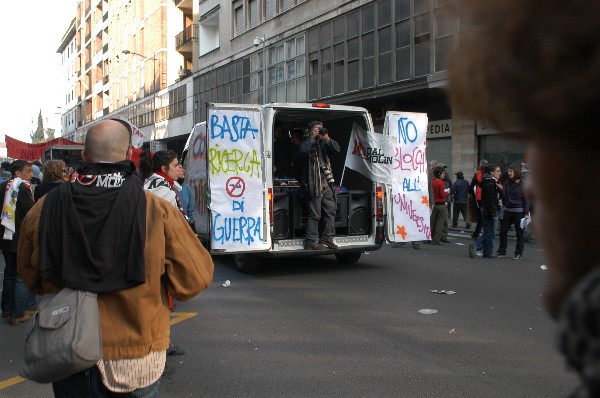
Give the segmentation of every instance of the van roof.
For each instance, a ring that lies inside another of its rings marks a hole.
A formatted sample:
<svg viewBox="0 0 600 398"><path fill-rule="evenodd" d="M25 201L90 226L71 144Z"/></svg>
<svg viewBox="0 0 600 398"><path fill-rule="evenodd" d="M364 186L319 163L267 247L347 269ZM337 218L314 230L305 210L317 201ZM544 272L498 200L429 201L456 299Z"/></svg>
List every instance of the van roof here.
<svg viewBox="0 0 600 398"><path fill-rule="evenodd" d="M295 109L318 110L326 110L328 109L333 110L354 111L359 112L366 111L366 109L361 107L351 106L345 105L329 104L329 108L322 108L314 107L312 103L270 103L262 106L268 108L278 108Z"/></svg>

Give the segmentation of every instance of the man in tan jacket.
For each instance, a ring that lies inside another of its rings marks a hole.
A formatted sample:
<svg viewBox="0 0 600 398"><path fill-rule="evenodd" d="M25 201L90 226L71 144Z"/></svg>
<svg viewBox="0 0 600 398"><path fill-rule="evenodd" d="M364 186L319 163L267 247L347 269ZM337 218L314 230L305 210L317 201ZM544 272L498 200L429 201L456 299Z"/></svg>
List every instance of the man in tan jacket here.
<svg viewBox="0 0 600 398"><path fill-rule="evenodd" d="M131 161L130 128L125 122L107 119L91 127L87 133L83 155L84 163L75 179L50 192L32 208L23 222L18 248L18 270L28 289L37 294L54 293L66 286L98 293L104 357L93 367L53 383L54 394L61 397L100 396L113 392L139 397L153 397L158 395L158 381L164 369L169 342L170 320L167 291L180 301L188 300L209 286L213 273L213 261L178 210L169 203L145 191Z"/></svg>

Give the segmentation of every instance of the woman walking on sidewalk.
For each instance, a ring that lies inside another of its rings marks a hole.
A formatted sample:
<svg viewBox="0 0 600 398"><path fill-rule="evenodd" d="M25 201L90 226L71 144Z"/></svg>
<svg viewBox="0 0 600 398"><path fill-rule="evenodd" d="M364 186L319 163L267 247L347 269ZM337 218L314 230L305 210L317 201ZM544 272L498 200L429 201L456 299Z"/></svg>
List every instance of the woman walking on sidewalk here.
<svg viewBox="0 0 600 398"><path fill-rule="evenodd" d="M508 231L511 225L514 225L517 239L513 260L518 260L522 257L524 248L524 234L521 225L521 218L529 218L529 202L524 195L519 167L511 165L508 170L508 182L503 186L502 193L502 200L504 207L504 215L501 221L500 234L500 241L497 253L498 257L506 257Z"/></svg>

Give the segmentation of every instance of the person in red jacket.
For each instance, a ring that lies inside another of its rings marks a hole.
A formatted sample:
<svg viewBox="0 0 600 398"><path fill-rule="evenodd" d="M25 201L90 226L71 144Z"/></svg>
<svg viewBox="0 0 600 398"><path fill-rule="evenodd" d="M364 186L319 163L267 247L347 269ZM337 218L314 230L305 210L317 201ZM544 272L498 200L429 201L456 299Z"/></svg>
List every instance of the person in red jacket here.
<svg viewBox="0 0 600 398"><path fill-rule="evenodd" d="M486 159L482 159L479 163L479 166L476 171L471 181L469 188L469 195L472 201L474 199L477 209L477 223L474 231L472 235L472 239L477 239L480 234L482 229L481 206L481 189L480 185L483 174L483 169L490 164Z"/></svg>
<svg viewBox="0 0 600 398"><path fill-rule="evenodd" d="M432 244L437 245L443 245L442 241L444 237L444 223L446 222L447 216L446 198L449 189L446 188L442 175L445 173L443 167L435 167L433 171L432 187L434 202L431 218L432 240Z"/></svg>

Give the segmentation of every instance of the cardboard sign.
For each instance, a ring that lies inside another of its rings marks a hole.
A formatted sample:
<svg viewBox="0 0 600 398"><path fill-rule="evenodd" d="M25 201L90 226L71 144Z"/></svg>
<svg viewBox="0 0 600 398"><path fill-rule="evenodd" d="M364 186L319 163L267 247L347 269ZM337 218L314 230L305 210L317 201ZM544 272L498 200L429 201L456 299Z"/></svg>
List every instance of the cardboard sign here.
<svg viewBox="0 0 600 398"><path fill-rule="evenodd" d="M261 118L260 112L251 109L227 108L211 108L209 112L208 131L208 170L210 183L211 235L212 249L218 249L241 251L264 250L266 237L265 210L263 187L262 147L260 138Z"/></svg>
<svg viewBox="0 0 600 398"><path fill-rule="evenodd" d="M392 174L392 194L393 230L395 242L405 242L431 239L428 175L426 152L426 138L428 123L427 115L418 113L389 112L386 121L389 135L395 138L395 153Z"/></svg>

